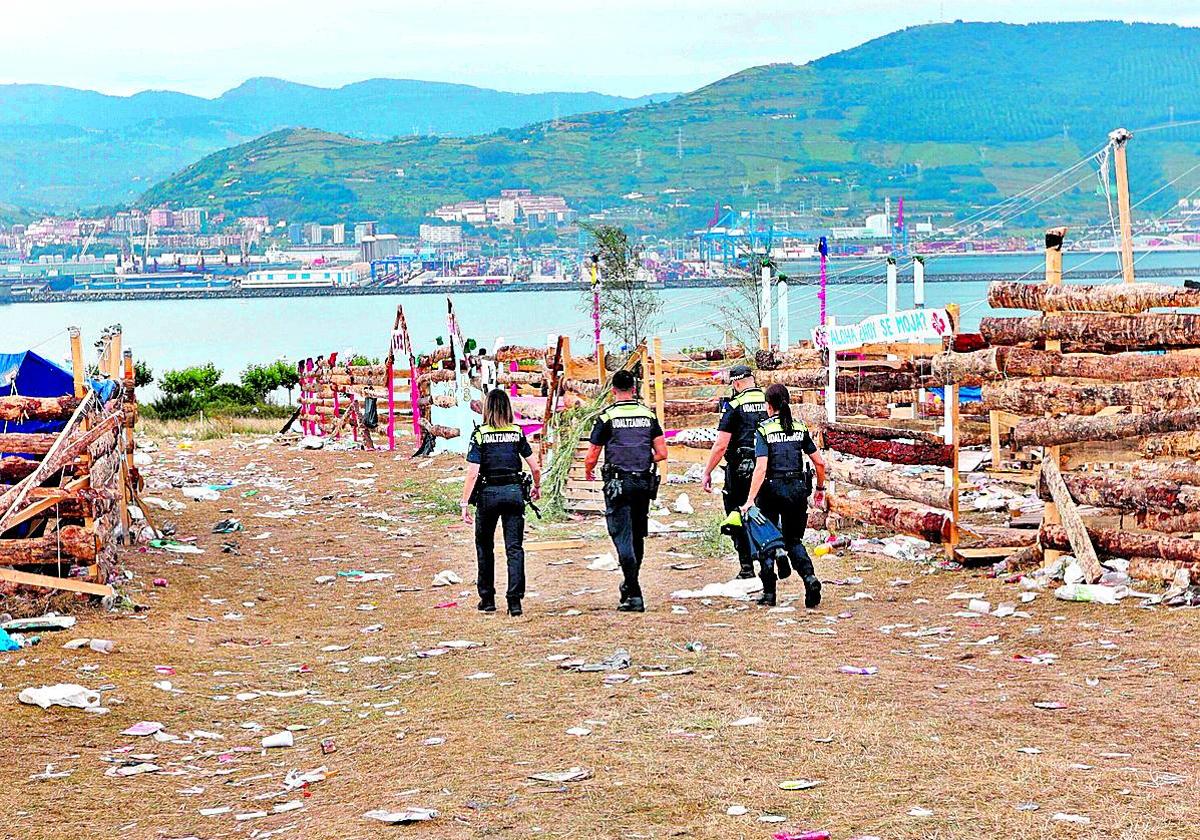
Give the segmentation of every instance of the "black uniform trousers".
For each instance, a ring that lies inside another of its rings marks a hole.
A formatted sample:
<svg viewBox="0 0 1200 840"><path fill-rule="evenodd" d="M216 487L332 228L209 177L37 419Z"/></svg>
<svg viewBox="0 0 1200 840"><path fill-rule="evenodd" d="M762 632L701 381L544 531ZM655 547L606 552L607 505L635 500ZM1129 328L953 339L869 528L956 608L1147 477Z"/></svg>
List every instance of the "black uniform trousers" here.
<svg viewBox="0 0 1200 840"><path fill-rule="evenodd" d="M737 462L727 462L725 468L725 478L722 496L726 515L741 508L747 501L752 478L753 461L749 470L743 475L742 469ZM753 560L749 541L744 528L735 528L730 535L738 556L740 565L744 568L752 567Z"/></svg>
<svg viewBox="0 0 1200 840"><path fill-rule="evenodd" d="M806 482L802 478L768 479L763 484L758 497L758 509L779 528L787 548L792 567L802 578L814 575L813 564L802 541L807 525L807 499L808 495ZM771 573L773 584L774 572L772 568ZM764 582L767 571L764 567Z"/></svg>
<svg viewBox="0 0 1200 840"><path fill-rule="evenodd" d="M623 479L621 493L612 498L606 494L606 519L607 529L616 550L623 577L620 592L622 599L642 596L639 579L640 568L644 554L644 544L648 529L648 516L651 499L651 490L641 483Z"/></svg>
<svg viewBox="0 0 1200 840"><path fill-rule="evenodd" d="M484 487L480 492L475 519L475 540L478 566L477 585L479 595L482 600L490 602L495 598L494 570L495 560L495 532L498 521L502 523L507 563L507 599L523 599L525 592L525 558L523 544L525 517L525 504L520 484Z"/></svg>

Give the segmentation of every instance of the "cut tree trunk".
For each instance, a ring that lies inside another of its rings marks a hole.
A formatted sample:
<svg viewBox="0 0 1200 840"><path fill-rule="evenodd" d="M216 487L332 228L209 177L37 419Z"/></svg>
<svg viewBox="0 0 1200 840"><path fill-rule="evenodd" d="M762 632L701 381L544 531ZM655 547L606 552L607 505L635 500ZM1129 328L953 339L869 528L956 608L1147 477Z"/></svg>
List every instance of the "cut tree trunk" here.
<svg viewBox="0 0 1200 840"><path fill-rule="evenodd" d="M927 430L909 429L840 422L830 424L824 424L823 428L827 431L843 432L877 440L890 440L905 439L938 445L944 444L944 440L941 434Z"/></svg>
<svg viewBox="0 0 1200 840"><path fill-rule="evenodd" d="M1142 510L1137 513L1137 521L1139 526L1145 529L1170 533L1200 533L1200 509L1177 514L1165 511L1149 510Z"/></svg>
<svg viewBox="0 0 1200 840"><path fill-rule="evenodd" d="M1066 533L1073 553L1083 571L1087 583L1095 583L1102 575L1104 571L1099 562L1096 552L1083 521L1063 479L1056 456L1043 462L1041 469L1041 481L1047 488L1056 508L1061 521L1061 526Z"/></svg>
<svg viewBox="0 0 1200 840"><path fill-rule="evenodd" d="M1116 384L1094 384L1078 385L1049 381L1011 380L982 384L982 402L985 409L1004 411L1025 415L1062 414L1093 415L1111 406L1136 406L1147 411L1166 411L1200 407L1200 378L1178 378Z"/></svg>
<svg viewBox="0 0 1200 840"><path fill-rule="evenodd" d="M96 558L96 535L84 528L72 525L65 527L59 532L38 538L28 539L8 539L0 540L0 565L6 566L39 564L56 562L60 556L77 560L90 561Z"/></svg>
<svg viewBox="0 0 1200 840"><path fill-rule="evenodd" d="M939 481L935 482L901 474L889 467L872 467L864 464L847 461L831 454L827 461L832 478L855 486L879 491L891 497L915 502L931 508L950 510L952 492Z"/></svg>
<svg viewBox="0 0 1200 840"><path fill-rule="evenodd" d="M813 349L795 349L784 351L775 349L764 351L757 351L756 356L756 364L760 371L775 370L782 368L790 369L821 368L824 364L824 352Z"/></svg>
<svg viewBox="0 0 1200 840"><path fill-rule="evenodd" d="M1065 354L1058 352L1019 347L995 347L967 354L942 353L932 359L931 374L937 383L979 384L983 382L1016 377L1063 377L1125 382L1177 377L1200 377L1200 355L1186 354L1157 355L1135 352L1111 354Z"/></svg>
<svg viewBox="0 0 1200 840"><path fill-rule="evenodd" d="M0 453L12 453L42 455L47 454L58 436L54 434L32 433L0 433Z"/></svg>
<svg viewBox="0 0 1200 840"><path fill-rule="evenodd" d="M79 400L72 396L50 397L0 396L0 421L47 420L64 420L70 417L78 406Z"/></svg>
<svg viewBox="0 0 1200 840"><path fill-rule="evenodd" d="M421 428L438 438L445 439L451 439L459 437L461 433L459 429L442 425L434 424L423 418L420 422Z"/></svg>
<svg viewBox="0 0 1200 840"><path fill-rule="evenodd" d="M13 456L0 459L0 483L16 483L34 471L38 465L39 461Z"/></svg>
<svg viewBox="0 0 1200 840"><path fill-rule="evenodd" d="M1083 474L1074 473L1061 476L1072 498L1079 504L1116 510L1126 513L1149 510L1177 513L1200 509L1200 488L1185 486L1173 481L1157 479L1139 479L1117 475ZM1039 488L1042 499L1051 499L1049 490L1043 482Z"/></svg>
<svg viewBox="0 0 1200 840"><path fill-rule="evenodd" d="M953 524L950 515L946 512L919 508L894 499L867 497L849 498L839 494L829 496L830 511L843 517L883 527L893 531L918 537L934 543L949 542Z"/></svg>
<svg viewBox="0 0 1200 840"><path fill-rule="evenodd" d="M890 393L898 391L912 391L921 385L915 372L890 370L860 373L839 373L837 380L838 394L879 393ZM828 372L823 368L812 370L801 370L787 369L767 371L760 371L756 378L759 385L782 384L789 387L805 390L822 390L828 386Z"/></svg>
<svg viewBox="0 0 1200 840"><path fill-rule="evenodd" d="M1181 563L1200 563L1200 541L1150 533L1140 533L1116 529L1098 529L1088 528L1088 535L1098 552L1105 555L1122 558L1152 558ZM1040 530L1040 544L1045 548L1063 551L1071 551L1071 544L1062 525L1044 524Z"/></svg>
<svg viewBox="0 0 1200 840"><path fill-rule="evenodd" d="M1200 566L1192 563L1171 561L1150 558L1132 557L1127 572L1132 579L1165 582L1170 582L1175 579L1180 569L1186 569L1188 573L1188 583L1193 584L1200 582Z"/></svg>
<svg viewBox="0 0 1200 840"><path fill-rule="evenodd" d="M975 548L1002 548L1007 547L1020 548L1036 545L1038 537L1036 530L1028 528L1012 528L985 526L960 525L961 546Z"/></svg>
<svg viewBox="0 0 1200 840"><path fill-rule="evenodd" d="M1140 461L1129 465L1131 475L1135 478L1169 481L1190 485L1200 485L1200 465L1193 461L1164 462L1150 461Z"/></svg>
<svg viewBox="0 0 1200 840"><path fill-rule="evenodd" d="M1153 314L1062 313L1027 317L989 317L981 319L981 334L993 345L1037 345L1052 340L1124 350L1150 350L1193 347L1200 346L1200 315L1175 313Z"/></svg>
<svg viewBox="0 0 1200 840"><path fill-rule="evenodd" d="M494 358L497 363L507 363L531 360L544 361L547 354L547 349L527 346L505 345L495 349Z"/></svg>
<svg viewBox="0 0 1200 840"><path fill-rule="evenodd" d="M1139 283L1100 285L1055 285L1009 281L999 281L989 285L987 297L989 306L995 309L1022 309L1052 312L1084 312L1139 313L1153 308L1166 307L1200 307L1200 290L1159 284Z"/></svg>
<svg viewBox="0 0 1200 840"><path fill-rule="evenodd" d="M1018 447L1033 446L1051 446L1088 441L1110 441L1163 433L1200 430L1200 407L1180 410L1152 412L1138 415L1046 418L1023 420L1011 430L1012 443Z"/></svg>
<svg viewBox="0 0 1200 840"><path fill-rule="evenodd" d="M883 440L874 440L858 432L826 431L825 438L826 447L849 455L886 461L895 464L907 464L950 467L953 462L953 446L945 444L934 444L919 442L911 443Z"/></svg>

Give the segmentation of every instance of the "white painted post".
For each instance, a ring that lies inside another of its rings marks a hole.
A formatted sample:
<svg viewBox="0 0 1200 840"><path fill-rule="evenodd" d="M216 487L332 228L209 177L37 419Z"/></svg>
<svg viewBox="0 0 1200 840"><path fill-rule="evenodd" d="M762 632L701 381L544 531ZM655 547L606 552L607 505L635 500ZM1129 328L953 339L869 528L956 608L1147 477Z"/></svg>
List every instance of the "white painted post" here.
<svg viewBox="0 0 1200 840"><path fill-rule="evenodd" d="M771 270L769 264L763 264L761 271L760 327L766 337L768 348L770 343L770 318L772 306L771 277Z"/></svg>
<svg viewBox="0 0 1200 840"><path fill-rule="evenodd" d="M828 422L835 422L837 418L836 407L836 386L837 368L836 351L830 346L827 351L828 359L827 369L828 373L828 380L825 395L825 405ZM831 335L836 326L836 317L830 314L827 319L827 340Z"/></svg>
<svg viewBox="0 0 1200 840"><path fill-rule="evenodd" d="M788 284L782 280L778 284L777 307L778 307L777 318L778 327L776 341L781 351L786 351L790 343L790 328L788 298Z"/></svg>
<svg viewBox="0 0 1200 840"><path fill-rule="evenodd" d="M913 262L913 282L914 304L914 308L923 308L925 304L925 266L923 258L919 256L915 256Z"/></svg>
<svg viewBox="0 0 1200 840"><path fill-rule="evenodd" d="M897 265L894 257L889 257L887 261L886 304L886 311L888 315L892 315L896 313L898 308L898 290Z"/></svg>

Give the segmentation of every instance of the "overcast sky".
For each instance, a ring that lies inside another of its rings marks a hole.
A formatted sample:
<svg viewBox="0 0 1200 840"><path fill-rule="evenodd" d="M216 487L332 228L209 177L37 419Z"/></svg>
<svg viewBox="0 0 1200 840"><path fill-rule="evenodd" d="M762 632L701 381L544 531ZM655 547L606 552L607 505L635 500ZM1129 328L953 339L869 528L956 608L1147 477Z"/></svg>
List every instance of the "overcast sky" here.
<svg viewBox="0 0 1200 840"><path fill-rule="evenodd" d="M593 90L624 95L689 90L749 66L773 62L804 62L909 25L952 19L1011 21L1122 19L1200 25L1200 4L1173 0L1063 2L830 0L823 3L791 0L434 0L49 0L1 0L0 23L6 34L0 53L0 82L39 82L125 94L153 87L213 96L254 76L273 76L329 87L376 76L460 82L515 91Z"/></svg>

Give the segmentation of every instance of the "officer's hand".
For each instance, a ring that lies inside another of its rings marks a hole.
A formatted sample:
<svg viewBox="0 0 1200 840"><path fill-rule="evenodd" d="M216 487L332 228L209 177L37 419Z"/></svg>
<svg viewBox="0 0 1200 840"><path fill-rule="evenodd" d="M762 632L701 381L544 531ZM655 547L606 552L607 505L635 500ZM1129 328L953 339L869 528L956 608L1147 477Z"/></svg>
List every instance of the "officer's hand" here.
<svg viewBox="0 0 1200 840"><path fill-rule="evenodd" d="M748 501L743 505L741 506L740 510L743 515L746 515L753 506L754 508L754 504L752 501Z"/></svg>
<svg viewBox="0 0 1200 840"><path fill-rule="evenodd" d="M819 508L817 509L827 510L827 504L828 500L825 491L816 491L814 494L814 504Z"/></svg>
<svg viewBox="0 0 1200 840"><path fill-rule="evenodd" d="M712 492L712 474L707 472L703 475L702 488L704 492L708 493Z"/></svg>
<svg viewBox="0 0 1200 840"><path fill-rule="evenodd" d="M534 486L531 491L531 498L534 502L540 500L541 496L540 486Z"/></svg>
<svg viewBox="0 0 1200 840"><path fill-rule="evenodd" d="M590 482L595 480L594 476L594 472L590 470L585 471L585 479Z"/></svg>
<svg viewBox="0 0 1200 840"><path fill-rule="evenodd" d="M464 524L469 525L473 525L473 518L469 507L465 506L461 508L461 519Z"/></svg>

